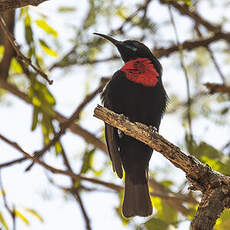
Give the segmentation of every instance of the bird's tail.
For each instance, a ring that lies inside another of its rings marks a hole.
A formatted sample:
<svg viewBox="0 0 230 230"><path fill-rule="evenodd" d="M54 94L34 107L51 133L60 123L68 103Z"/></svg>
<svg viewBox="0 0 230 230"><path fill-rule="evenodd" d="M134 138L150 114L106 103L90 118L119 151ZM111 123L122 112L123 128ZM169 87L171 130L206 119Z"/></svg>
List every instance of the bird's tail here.
<svg viewBox="0 0 230 230"><path fill-rule="evenodd" d="M130 177L130 175L126 173L125 176L125 192L122 210L124 216L128 218L128 217L139 216L144 216L142 217L148 216L152 214L152 205L150 197L149 192L147 181L146 174L145 172L141 173L141 175L139 171L138 176L136 173Z"/></svg>

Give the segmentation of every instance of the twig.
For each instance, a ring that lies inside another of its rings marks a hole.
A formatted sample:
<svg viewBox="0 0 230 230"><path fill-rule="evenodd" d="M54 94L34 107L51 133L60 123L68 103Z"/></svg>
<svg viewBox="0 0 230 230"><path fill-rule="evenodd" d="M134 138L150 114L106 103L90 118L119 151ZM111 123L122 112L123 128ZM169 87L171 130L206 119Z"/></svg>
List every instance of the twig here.
<svg viewBox="0 0 230 230"><path fill-rule="evenodd" d="M216 69L224 85L226 82L226 81L223 73L217 61L211 48L209 47L211 46L207 46L206 48L209 54ZM199 28L199 24L198 26L197 22L194 26L194 28L196 31L199 37L201 38L203 37L202 33Z"/></svg>
<svg viewBox="0 0 230 230"><path fill-rule="evenodd" d="M174 0L169 1L167 0L161 0L159 1L163 4L167 4L171 5L179 11L182 15L186 15L190 17L192 19L197 23L204 26L207 29L213 32L217 32L221 30L221 27L222 26L213 24L205 19L200 15L196 12L195 11L191 11L187 5L185 4L181 5L181 4Z"/></svg>
<svg viewBox="0 0 230 230"><path fill-rule="evenodd" d="M208 88L211 94L219 92L220 93L226 93L230 95L230 86L228 85L223 84L211 83L205 83L204 85Z"/></svg>
<svg viewBox="0 0 230 230"><path fill-rule="evenodd" d="M17 8L23 7L29 5L37 6L38 5L42 3L43 2L48 1L46 0L6 0L8 1L4 0L0 0L0 13L1 13L8 10L13 10Z"/></svg>
<svg viewBox="0 0 230 230"><path fill-rule="evenodd" d="M62 124L61 125L60 131L56 134L55 135L54 137L42 150L38 151L34 154L34 158L39 158L44 155L44 153L50 149L60 138L75 120L77 121L79 118L81 112L86 105L100 92L101 92L104 87L104 83L102 83L97 89L90 94L86 96L82 103L80 104L68 120ZM30 170L33 164L33 163L27 167L26 170L26 171Z"/></svg>
<svg viewBox="0 0 230 230"><path fill-rule="evenodd" d="M211 36L206 38L202 38L195 40L188 40L180 44L183 48L183 50L185 50L189 51L199 47L206 47L212 43L220 40L224 40L229 43L230 43L230 33L220 32L216 32L215 34ZM174 45L167 48L160 48L153 50L154 53L157 58L170 56L169 55L180 50L180 48L178 45Z"/></svg>
<svg viewBox="0 0 230 230"><path fill-rule="evenodd" d="M162 184L158 183L154 178L150 178L149 182L151 187L154 189L154 193L151 193L151 195L160 197L161 198L165 200L168 204L170 206L174 209L177 210L186 216L190 213L190 210L183 205L184 202L189 203L197 204L197 201L191 197L186 196L181 194L173 194L172 192L170 196L170 194L165 188Z"/></svg>
<svg viewBox="0 0 230 230"><path fill-rule="evenodd" d="M191 109L192 104L191 97L190 89L189 78L187 70L185 65L184 62L183 46L181 46L179 39L179 37L176 26L172 11L171 7L169 4L168 7L171 23L173 27L176 39L176 43L178 47L180 47L179 51L180 57L180 63L181 67L183 70L185 78L186 84L187 100L187 104L188 108L187 115L189 128L189 132L190 140L194 139L193 138L192 126Z"/></svg>
<svg viewBox="0 0 230 230"><path fill-rule="evenodd" d="M78 192L77 193L73 193L73 195L76 200L79 204L83 215L85 220L86 225L86 229L89 230L91 230L92 229L90 225L90 220L87 214L86 210L84 206L81 198Z"/></svg>
<svg viewBox="0 0 230 230"><path fill-rule="evenodd" d="M80 207L86 224L86 228L87 230L91 230L90 221L90 220L87 213L81 198L79 193L80 193L79 189L76 189L74 192L74 189L69 191L71 191L71 193L75 199L78 203ZM63 147L62 145L62 154L65 166L66 166L67 170L68 170L73 173L73 171L67 156ZM75 181L76 180L72 179L72 188L76 188L74 187L75 185Z"/></svg>
<svg viewBox="0 0 230 230"><path fill-rule="evenodd" d="M98 179L93 178L89 178L78 174L75 174L67 170L63 170L56 168L53 167L35 158L23 150L17 143L12 141L0 134L0 139L1 139L20 152L27 158L31 160L32 160L45 168L51 172L55 174L59 174L71 177L72 178L78 180L80 179L81 180L87 181L96 184L101 185L108 188L115 190L120 190L120 186L110 183L105 182Z"/></svg>
<svg viewBox="0 0 230 230"><path fill-rule="evenodd" d="M53 82L53 80L49 80L48 75L43 72L37 68L37 67L33 65L31 59L30 59L23 55L23 54L20 50L20 49L17 44L14 37L9 31L6 25L4 20L0 14L0 26L4 32L8 39L18 56L18 58L26 64L30 66L41 76L51 85Z"/></svg>
<svg viewBox="0 0 230 230"><path fill-rule="evenodd" d="M17 163L20 163L28 159L29 158L24 157L20 157L22 158L19 158L15 160L10 161L5 163L0 164L0 169L10 166L11 166Z"/></svg>
<svg viewBox="0 0 230 230"><path fill-rule="evenodd" d="M93 145L97 148L103 151L103 152L107 152L107 148L104 142L99 139L87 130L83 128L79 125L75 123L72 123L69 128L74 133L85 139L85 141ZM6 82L0 80L0 87L10 92L14 95L18 97L27 103L32 104L32 103L29 97L24 93L19 90L14 86L13 85ZM54 116L54 119L61 123L65 123L68 119L58 112L54 110L52 110L53 111L49 114L52 116ZM47 110L48 114L50 111L50 110ZM0 78L1 80L1 76Z"/></svg>
<svg viewBox="0 0 230 230"><path fill-rule="evenodd" d="M14 204L12 209L10 208L8 203L7 201L5 189L4 190L2 179L1 170L0 172L0 189L2 192L3 202L6 209L9 213L12 219L13 226L13 230L16 230L16 218Z"/></svg>
<svg viewBox="0 0 230 230"><path fill-rule="evenodd" d="M226 82L224 75L215 57L213 52L209 46L208 45L207 49L209 53L215 67L221 79L223 84L227 83Z"/></svg>
<svg viewBox="0 0 230 230"><path fill-rule="evenodd" d="M95 109L94 116L102 120L108 124L119 129L126 134L146 144L161 154L177 167L181 169L186 173L186 177L192 184L189 189L196 190L200 190L202 193L202 199L195 217L192 222L192 230L211 230L215 224L216 220L224 209L230 207L230 176L225 176L213 170L207 165L205 165L191 155L187 155L176 146L165 139L155 131L152 130L152 128L138 122L134 123L129 121L128 119L109 110L108 109L98 105Z"/></svg>

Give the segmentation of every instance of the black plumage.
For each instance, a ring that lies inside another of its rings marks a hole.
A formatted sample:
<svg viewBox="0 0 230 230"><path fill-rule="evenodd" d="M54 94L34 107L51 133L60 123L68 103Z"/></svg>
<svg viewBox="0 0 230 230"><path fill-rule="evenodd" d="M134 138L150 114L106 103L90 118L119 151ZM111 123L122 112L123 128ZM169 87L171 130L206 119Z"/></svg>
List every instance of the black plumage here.
<svg viewBox="0 0 230 230"><path fill-rule="evenodd" d="M162 68L159 62L145 45L137 41L130 40L122 42L116 40L106 35L95 33L105 38L113 43L118 49L125 64L123 68L115 72L111 80L107 85L102 95L102 99L104 106L119 114L122 114L129 118L130 121L142 123L153 126L158 130L162 116L165 110L167 101L167 96L163 86L161 78L162 72ZM152 214L152 206L149 194L147 175L149 162L152 154L152 149L148 146L137 140L124 134L119 133L117 129L105 123L105 132L108 149L114 170L121 179L123 175L123 167L125 172L125 193L122 211L125 217L140 216L147 216Z"/></svg>

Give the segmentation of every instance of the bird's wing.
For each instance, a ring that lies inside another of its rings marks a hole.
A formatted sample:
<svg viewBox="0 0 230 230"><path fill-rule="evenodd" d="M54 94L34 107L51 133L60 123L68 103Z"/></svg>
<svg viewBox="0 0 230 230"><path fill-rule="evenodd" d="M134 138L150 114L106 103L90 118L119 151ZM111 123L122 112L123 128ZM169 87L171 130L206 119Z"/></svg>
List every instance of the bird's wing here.
<svg viewBox="0 0 230 230"><path fill-rule="evenodd" d="M121 162L120 155L118 147L118 138L119 138L117 133L117 129L107 124L105 124L105 132L106 140L108 148L108 151L112 162L113 168L113 169L117 174L121 179L123 176L122 166Z"/></svg>
<svg viewBox="0 0 230 230"><path fill-rule="evenodd" d="M112 161L113 169L121 179L123 176L122 164L121 162L119 148L119 139L118 132L117 128L115 128L107 124L105 124L105 134L107 146L111 161ZM114 75L112 79L107 85L102 95L102 103L103 101L105 107L115 112L120 112L115 109L116 106L113 100L113 92L120 90L116 88L117 82L119 80L121 72L122 71L117 71Z"/></svg>

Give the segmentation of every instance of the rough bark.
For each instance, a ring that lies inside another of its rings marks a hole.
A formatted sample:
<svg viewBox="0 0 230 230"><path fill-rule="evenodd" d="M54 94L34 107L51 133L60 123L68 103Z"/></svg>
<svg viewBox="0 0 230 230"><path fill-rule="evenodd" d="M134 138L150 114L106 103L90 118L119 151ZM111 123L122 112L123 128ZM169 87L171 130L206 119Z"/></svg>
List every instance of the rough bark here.
<svg viewBox="0 0 230 230"><path fill-rule="evenodd" d="M180 148L171 143L157 133L153 127L149 127L143 124L137 122L135 123L130 122L127 118L122 115L119 115L101 106L97 106L94 112L94 116L119 129L126 134L135 138L141 141L160 153L176 166L181 169L186 173L186 178L193 184L189 189L202 191L202 199L195 217L192 222L192 230L211 230L215 224L216 220L224 209L230 207L230 177L221 174L213 170L207 165L205 165L196 158L181 151Z"/></svg>
<svg viewBox="0 0 230 230"><path fill-rule="evenodd" d="M0 13L5 12L3 11L11 10L22 7L29 5L37 6L38 5L42 3L43 2L48 1L46 0L0 0Z"/></svg>

